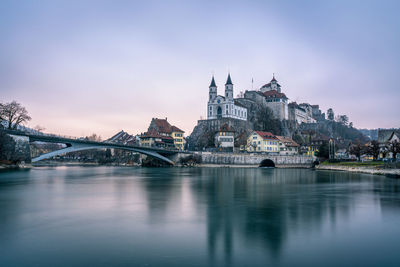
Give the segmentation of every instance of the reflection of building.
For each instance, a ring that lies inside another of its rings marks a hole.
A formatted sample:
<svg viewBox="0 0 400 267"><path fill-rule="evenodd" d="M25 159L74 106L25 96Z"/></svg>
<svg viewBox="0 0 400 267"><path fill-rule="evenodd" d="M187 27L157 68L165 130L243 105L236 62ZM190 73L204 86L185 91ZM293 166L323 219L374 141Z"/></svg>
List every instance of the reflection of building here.
<svg viewBox="0 0 400 267"><path fill-rule="evenodd" d="M255 131L253 131L251 135L248 137L247 142L247 151L250 152L260 152L275 153L279 153L279 140L276 136L269 132Z"/></svg>
<svg viewBox="0 0 400 267"><path fill-rule="evenodd" d="M224 124L216 134L215 137L215 144L219 151L232 152L233 152L234 144L234 130L226 124Z"/></svg>
<svg viewBox="0 0 400 267"><path fill-rule="evenodd" d="M184 138L183 136L184 132L177 127L170 124L167 119L163 119L153 118L148 129L148 131L141 136L141 144L147 146L170 147L172 141L172 148L174 145L176 149L183 150L184 146Z"/></svg>
<svg viewBox="0 0 400 267"><path fill-rule="evenodd" d="M225 85L225 96L217 95L217 87L213 76L211 83L209 87L209 97L207 113L207 118L209 119L231 118L243 120L247 120L247 109L243 106L238 103L233 97L233 84L229 73L228 76L227 81Z"/></svg>

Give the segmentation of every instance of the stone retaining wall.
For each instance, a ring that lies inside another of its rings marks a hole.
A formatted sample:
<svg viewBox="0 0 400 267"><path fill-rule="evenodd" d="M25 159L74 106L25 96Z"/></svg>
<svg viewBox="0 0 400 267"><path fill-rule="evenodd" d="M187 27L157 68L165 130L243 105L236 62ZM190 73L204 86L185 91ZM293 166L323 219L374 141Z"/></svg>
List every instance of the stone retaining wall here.
<svg viewBox="0 0 400 267"><path fill-rule="evenodd" d="M313 157L309 156L296 155L292 156L270 155L263 154L249 153L227 153L205 152L194 152L197 154L201 155L203 164L212 164L235 165L253 165L257 166L265 159L269 159L273 161L276 166L280 167L287 166L287 167L294 166L312 166L315 159Z"/></svg>

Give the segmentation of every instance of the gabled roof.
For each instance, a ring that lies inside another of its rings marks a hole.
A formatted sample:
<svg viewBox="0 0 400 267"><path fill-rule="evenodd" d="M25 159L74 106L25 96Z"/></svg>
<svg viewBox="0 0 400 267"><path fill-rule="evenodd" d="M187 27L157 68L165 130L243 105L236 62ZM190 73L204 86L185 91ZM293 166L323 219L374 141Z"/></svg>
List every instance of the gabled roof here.
<svg viewBox="0 0 400 267"><path fill-rule="evenodd" d="M230 74L229 72L228 76L227 81L225 85L233 85Z"/></svg>
<svg viewBox="0 0 400 267"><path fill-rule="evenodd" d="M298 147L299 145L294 141L290 138L289 137L281 136L276 136L285 146L290 147Z"/></svg>
<svg viewBox="0 0 400 267"><path fill-rule="evenodd" d="M266 91L262 94L267 98L282 98L287 99L286 95L284 93L280 93L276 90L268 90L270 91Z"/></svg>
<svg viewBox="0 0 400 267"><path fill-rule="evenodd" d="M171 131L174 132L179 132L184 133L184 131L175 126L171 126Z"/></svg>
<svg viewBox="0 0 400 267"><path fill-rule="evenodd" d="M123 144L127 145L134 144L136 143L136 139L135 136L133 136L122 130L107 140L109 142L111 142Z"/></svg>
<svg viewBox="0 0 400 267"><path fill-rule="evenodd" d="M183 131L177 127L170 124L167 120L168 119L163 119L153 118L148 130L149 131L154 130L159 133L171 134L173 132L180 132L184 133L184 131Z"/></svg>
<svg viewBox="0 0 400 267"><path fill-rule="evenodd" d="M381 143L385 143L389 142L392 138L395 133L399 138L400 136L400 129L379 129L378 132L378 142Z"/></svg>
<svg viewBox="0 0 400 267"><path fill-rule="evenodd" d="M261 136L265 141L267 139L272 140L270 139L274 140L278 140L278 139L275 135L270 132L256 131L255 131L257 134Z"/></svg>

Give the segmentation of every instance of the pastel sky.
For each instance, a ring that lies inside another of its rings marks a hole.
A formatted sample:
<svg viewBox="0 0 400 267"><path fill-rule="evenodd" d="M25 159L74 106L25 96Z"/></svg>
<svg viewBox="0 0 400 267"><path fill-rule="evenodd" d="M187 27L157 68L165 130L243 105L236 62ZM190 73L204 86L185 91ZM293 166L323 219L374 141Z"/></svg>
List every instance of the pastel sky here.
<svg viewBox="0 0 400 267"><path fill-rule="evenodd" d="M201 117L205 118L210 79L213 72L221 95L229 70L234 84L234 94L251 89L253 77L255 89L270 81L274 72L282 88L291 101L319 104L323 112L332 107L336 114L347 114L357 128L400 127L400 15L400 1L337 0L333 1L92 1L14 1L2 0L0 4L0 102L18 101L26 107L33 119L28 126L42 125L48 132L79 136L97 133L106 138L122 129L133 134L145 131L152 117L164 118L189 133Z"/></svg>

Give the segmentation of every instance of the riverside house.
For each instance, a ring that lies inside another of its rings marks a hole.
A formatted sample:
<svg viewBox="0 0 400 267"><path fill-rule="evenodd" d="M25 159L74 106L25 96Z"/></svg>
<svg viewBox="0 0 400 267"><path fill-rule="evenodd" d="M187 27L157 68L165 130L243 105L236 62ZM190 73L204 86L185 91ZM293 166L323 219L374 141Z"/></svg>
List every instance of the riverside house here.
<svg viewBox="0 0 400 267"><path fill-rule="evenodd" d="M248 152L259 152L279 154L279 140L276 136L269 132L257 131L253 131L249 136L247 140L247 148L246 148Z"/></svg>

